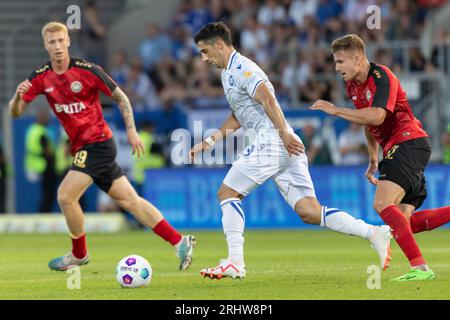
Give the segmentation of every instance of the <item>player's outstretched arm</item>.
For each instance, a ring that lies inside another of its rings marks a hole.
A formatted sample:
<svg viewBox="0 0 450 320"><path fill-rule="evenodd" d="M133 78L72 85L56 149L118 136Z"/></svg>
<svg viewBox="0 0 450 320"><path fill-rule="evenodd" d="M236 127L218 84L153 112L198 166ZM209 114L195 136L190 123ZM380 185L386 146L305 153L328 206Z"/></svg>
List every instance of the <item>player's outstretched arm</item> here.
<svg viewBox="0 0 450 320"><path fill-rule="evenodd" d="M19 84L16 90L14 97L10 100L9 105L9 111L11 115L11 116L16 118L21 116L25 110L27 105L28 105L23 99L23 95L30 89L32 85L30 81L27 79Z"/></svg>
<svg viewBox="0 0 450 320"><path fill-rule="evenodd" d="M141 139L136 130L134 118L131 104L128 98L124 92L117 86L112 93L112 98L117 102L126 126L127 132L128 141L132 148L132 155L137 154L138 158L142 153L142 156L145 152L143 143Z"/></svg>
<svg viewBox="0 0 450 320"><path fill-rule="evenodd" d="M231 113L229 117L225 120L220 129L215 132L214 134L207 138L203 141L193 146L190 151L190 161L193 162L196 154L212 148L215 143L220 140L233 133L242 126L240 124L235 116Z"/></svg>
<svg viewBox="0 0 450 320"><path fill-rule="evenodd" d="M368 144L367 143L369 158L369 164L367 169L365 175L368 178L369 182L375 185L377 184L378 180L374 177L374 173L378 170L378 148L379 150L378 144L373 137L366 125L365 129L365 133Z"/></svg>
<svg viewBox="0 0 450 320"><path fill-rule="evenodd" d="M304 152L304 146L298 139L296 135L288 131L286 121L283 113L276 99L272 93L264 83L260 83L257 87L254 97L255 100L262 105L266 113L278 131L278 133L284 144L286 149L290 155L299 155Z"/></svg>
<svg viewBox="0 0 450 320"><path fill-rule="evenodd" d="M358 110L346 108L337 107L331 103L327 101L323 100L318 100L309 108L312 110L320 110L328 114L340 117L346 120L363 125L368 125L377 126L383 123L386 116L386 110L381 107L374 107L359 109Z"/></svg>

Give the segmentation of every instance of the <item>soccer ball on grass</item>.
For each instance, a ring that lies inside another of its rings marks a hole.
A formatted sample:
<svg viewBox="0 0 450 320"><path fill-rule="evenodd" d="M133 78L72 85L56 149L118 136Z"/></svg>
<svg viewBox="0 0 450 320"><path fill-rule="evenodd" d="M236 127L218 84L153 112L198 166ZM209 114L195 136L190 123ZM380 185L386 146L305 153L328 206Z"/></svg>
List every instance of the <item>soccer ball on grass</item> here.
<svg viewBox="0 0 450 320"><path fill-rule="evenodd" d="M118 264L116 268L116 279L123 288L136 288L146 286L150 283L152 276L152 269L150 263L144 258L140 256L136 255L130 255L123 258Z"/></svg>

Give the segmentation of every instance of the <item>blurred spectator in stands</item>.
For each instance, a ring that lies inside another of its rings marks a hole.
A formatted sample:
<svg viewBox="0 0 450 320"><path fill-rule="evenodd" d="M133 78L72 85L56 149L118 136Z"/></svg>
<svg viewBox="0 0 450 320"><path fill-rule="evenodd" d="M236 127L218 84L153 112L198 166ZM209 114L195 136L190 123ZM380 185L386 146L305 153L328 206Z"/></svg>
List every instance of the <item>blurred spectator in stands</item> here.
<svg viewBox="0 0 450 320"><path fill-rule="evenodd" d="M421 52L419 48L411 48L410 51L410 61L409 68L411 72L421 72L425 71L426 63L426 61Z"/></svg>
<svg viewBox="0 0 450 320"><path fill-rule="evenodd" d="M171 28L170 35L172 39L171 54L171 58L175 61L187 61L193 57L198 50L197 50L193 41L191 37L183 27L179 26L175 26Z"/></svg>
<svg viewBox="0 0 450 320"><path fill-rule="evenodd" d="M450 50L450 33L443 28L437 28L433 40L433 45L431 61L434 66L444 71L448 71L450 67L450 62L448 58L450 55L448 51Z"/></svg>
<svg viewBox="0 0 450 320"><path fill-rule="evenodd" d="M142 112L154 110L160 108L160 101L154 85L151 80L143 70L141 61L136 57L131 59L129 72L126 78L125 84L121 87L129 98L135 112Z"/></svg>
<svg viewBox="0 0 450 320"><path fill-rule="evenodd" d="M207 90L205 73L200 69L200 77L196 76L194 71L198 52L192 41L191 33L211 19L228 21L233 31L233 41L240 52L252 59L256 60L267 74L274 75L278 93L286 97L285 101L292 101L294 97L289 97L294 92L301 102L309 102L318 98L342 99L342 94L338 91L339 82L330 75L334 73L334 60L330 62L329 45L334 39L347 33L358 33L368 42L368 51L377 63L387 65L396 72L411 70L421 70L432 71L436 68L423 59L423 54L416 49L411 49L411 60L404 61L404 50L397 50L389 46L379 46L387 39L399 40L397 38L416 39L422 25L423 15L419 10L426 11L415 2L404 0L234 0L227 1L183 0L178 8L173 24L170 29L171 54L164 54L158 60L151 74L155 86L160 96L169 97L176 103L196 107L215 105L214 91ZM381 30L370 30L366 27L367 7L373 3L381 8L382 26ZM301 48L301 53L306 52L311 58L303 57L296 62L295 57L287 53L294 47ZM210 82L219 81L210 71ZM319 48L325 48L326 54Z"/></svg>
<svg viewBox="0 0 450 320"><path fill-rule="evenodd" d="M321 36L321 31L320 26L317 22L314 17L306 16L304 20L305 26L300 31L297 36L300 47L306 47L313 48L317 46L320 42Z"/></svg>
<svg viewBox="0 0 450 320"><path fill-rule="evenodd" d="M300 88L301 98L301 102L311 103L319 99L324 99L330 100L332 87L328 81L318 80L320 79L309 78L305 85Z"/></svg>
<svg viewBox="0 0 450 320"><path fill-rule="evenodd" d="M254 17L257 15L259 6L258 5L258 0L235 0L231 1L225 1L227 7L231 13L230 19L231 23L230 27L236 30L231 34L237 34L244 28L247 21L250 17Z"/></svg>
<svg viewBox="0 0 450 320"><path fill-rule="evenodd" d="M440 7L448 2L448 0L417 0L417 3L424 8Z"/></svg>
<svg viewBox="0 0 450 320"><path fill-rule="evenodd" d="M208 6L206 0L190 0L188 1L183 1L181 8L177 13L174 20L174 25L182 25L191 35L198 31L202 26L208 23L213 21L213 17Z"/></svg>
<svg viewBox="0 0 450 320"><path fill-rule="evenodd" d="M408 40L412 39L417 38L417 35L415 27L415 22L410 15L403 15L394 20L394 21L390 26L387 33L387 40Z"/></svg>
<svg viewBox="0 0 450 320"><path fill-rule="evenodd" d="M332 42L336 39L346 34L345 26L343 21L336 17L332 17L328 22L326 28L325 26L324 34L325 40L328 44Z"/></svg>
<svg viewBox="0 0 450 320"><path fill-rule="evenodd" d="M165 159L163 155L163 147L157 140L154 133L155 129L154 124L148 121L146 121L142 124L142 128L139 132L139 136L141 137L144 148L144 154L139 157L135 156L133 157L134 161L134 180L136 184L136 190L140 196L144 196L145 170L150 169L161 168L165 166Z"/></svg>
<svg viewBox="0 0 450 320"><path fill-rule="evenodd" d="M381 10L382 25L390 23L390 21L392 13L392 7L393 5L391 0L376 0L374 4L378 6Z"/></svg>
<svg viewBox="0 0 450 320"><path fill-rule="evenodd" d="M305 147L305 151L308 158L308 162L311 164L330 164L332 163L328 148L322 139L320 134L314 125L307 123L301 128L301 131L296 133L298 133Z"/></svg>
<svg viewBox="0 0 450 320"><path fill-rule="evenodd" d="M128 58L127 53L123 50L119 50L114 53L113 59L114 63L114 64L113 68L110 74L112 78L116 81L118 85L122 87L126 84L126 80L130 71L130 67L128 63Z"/></svg>
<svg viewBox="0 0 450 320"><path fill-rule="evenodd" d="M446 164L450 164L450 122L447 127L447 131L443 134L442 138L443 146L443 163Z"/></svg>
<svg viewBox="0 0 450 320"><path fill-rule="evenodd" d="M265 0L264 5L259 8L257 16L258 23L264 26L269 27L275 23L284 21L286 17L286 12L284 8L275 0Z"/></svg>
<svg viewBox="0 0 450 320"><path fill-rule="evenodd" d="M29 127L26 133L25 150L26 148L25 163L26 174L29 182L39 182L41 191L41 195L38 212L45 213L52 212L56 199L56 192L58 180L55 165L55 149L50 132L47 127L50 119L49 110L47 107L40 107L37 113L36 122Z"/></svg>
<svg viewBox="0 0 450 320"><path fill-rule="evenodd" d="M343 8L341 2L337 0L319 0L319 1L316 13L316 17L320 25L325 25L328 21L330 19L334 17L338 17L342 14Z"/></svg>
<svg viewBox="0 0 450 320"><path fill-rule="evenodd" d="M221 85L220 75L216 69L212 69L209 65L204 63L198 55L192 62L192 70L189 72L190 76L188 77L186 85L188 97L193 100L194 105L200 107L205 105L207 106L211 106L211 99L223 99L224 95L223 89Z"/></svg>
<svg viewBox="0 0 450 320"><path fill-rule="evenodd" d="M316 49L306 56L310 68L309 73L310 75L306 81L305 85L299 87L300 97L301 95L301 101L309 103L315 101L315 99L331 99L331 92L332 86L329 79L325 78L328 76L324 73L327 66L326 58L330 59L329 58L329 52L325 50Z"/></svg>
<svg viewBox="0 0 450 320"><path fill-rule="evenodd" d="M147 29L147 38L143 40L139 47L138 51L145 70L153 81L158 81L158 76L155 71L157 64L166 56L170 56L172 48L172 43L170 37L166 33L162 31L158 24L152 22Z"/></svg>
<svg viewBox="0 0 450 320"><path fill-rule="evenodd" d="M367 14L367 9L369 6L374 4L374 0L346 0L348 1L345 1L343 12L344 11L343 17L344 17L346 21L354 21L360 23L366 20Z"/></svg>
<svg viewBox="0 0 450 320"><path fill-rule="evenodd" d="M297 46L295 26L293 23L285 22L275 22L272 27L270 34L269 55L275 63L280 60L288 59L289 53ZM266 66L270 65L270 61L263 61L261 68L266 70L269 68Z"/></svg>
<svg viewBox="0 0 450 320"><path fill-rule="evenodd" d="M310 66L308 62L308 57L313 53L301 50L298 55L298 59L295 65L287 63L283 69L282 67L281 78L281 83L285 89L290 90L292 86L297 86L301 88L305 86L310 75Z"/></svg>
<svg viewBox="0 0 450 320"><path fill-rule="evenodd" d="M241 53L245 56L254 55L256 60L259 64L266 64L269 59L267 48L269 41L269 35L266 28L259 24L255 16L250 16L246 22L244 28L241 33L240 40L240 45Z"/></svg>
<svg viewBox="0 0 450 320"><path fill-rule="evenodd" d="M233 2L235 1L225 1L225 3L221 0L211 0L213 1L209 1L209 7L212 21L219 21L228 22L231 16L231 12L227 6L226 7L226 2L234 3Z"/></svg>
<svg viewBox="0 0 450 320"><path fill-rule="evenodd" d="M367 145L364 129L361 125L355 123L351 123L348 128L343 131L340 135L338 139L338 147L341 157L340 165L355 165L366 164L368 160L368 156Z"/></svg>
<svg viewBox="0 0 450 320"><path fill-rule="evenodd" d="M393 9L392 14L391 22L387 31L387 40L405 40L417 38L417 12L416 7L414 3L408 0L397 0Z"/></svg>
<svg viewBox="0 0 450 320"><path fill-rule="evenodd" d="M293 20L297 26L297 27L302 28L304 27L304 21L306 16L314 17L317 9L318 0L294 0L291 4L288 14L289 14L289 18Z"/></svg>
<svg viewBox="0 0 450 320"><path fill-rule="evenodd" d="M394 66L396 64L400 66L401 61L394 61L394 58L393 53L391 50L383 48L379 48L375 53L374 60L376 63L384 65L392 69Z"/></svg>
<svg viewBox="0 0 450 320"><path fill-rule="evenodd" d="M3 147L3 146L0 140L0 214L6 212L6 164L6 160L4 156Z"/></svg>
<svg viewBox="0 0 450 320"><path fill-rule="evenodd" d="M84 58L88 61L101 65L105 65L106 40L107 32L107 28L101 21L96 4L94 0L86 0L85 7L83 14L81 33L81 42L80 46L84 54Z"/></svg>

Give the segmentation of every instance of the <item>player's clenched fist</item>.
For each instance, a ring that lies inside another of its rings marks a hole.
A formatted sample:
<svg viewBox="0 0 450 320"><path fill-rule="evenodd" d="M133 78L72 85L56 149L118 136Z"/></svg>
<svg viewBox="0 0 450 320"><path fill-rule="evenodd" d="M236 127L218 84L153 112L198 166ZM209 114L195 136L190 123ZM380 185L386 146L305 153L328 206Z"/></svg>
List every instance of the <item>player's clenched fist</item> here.
<svg viewBox="0 0 450 320"><path fill-rule="evenodd" d="M25 81L21 82L18 86L16 90L16 96L22 98L25 93L29 90L32 85L30 81L27 78Z"/></svg>

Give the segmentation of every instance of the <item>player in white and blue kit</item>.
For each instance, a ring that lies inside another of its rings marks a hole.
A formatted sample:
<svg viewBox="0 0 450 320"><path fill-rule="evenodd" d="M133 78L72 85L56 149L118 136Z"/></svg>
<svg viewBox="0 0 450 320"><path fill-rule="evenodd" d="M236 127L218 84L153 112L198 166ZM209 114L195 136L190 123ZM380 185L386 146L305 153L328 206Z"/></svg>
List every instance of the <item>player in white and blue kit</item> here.
<svg viewBox="0 0 450 320"><path fill-rule="evenodd" d="M221 79L225 94L232 111L219 130L190 150L191 162L197 153L210 149L220 139L242 127L246 135L251 137L250 143L236 160L226 176L219 190L218 195L223 214L222 223L228 246L228 258L222 260L218 266L201 270L201 275L219 279L223 277L244 278L246 273L243 253L245 217L240 200L269 178L273 179L284 198L297 213L305 223L321 225L335 231L368 239L379 255L381 265L385 270L390 260L390 231L388 226L375 227L355 218L341 210L320 205L316 198L314 188L308 169L308 163L302 142L287 122L277 101L273 87L266 75L254 62L238 53L232 46L230 30L223 22L207 24L193 37L201 53L202 60L222 70Z"/></svg>

